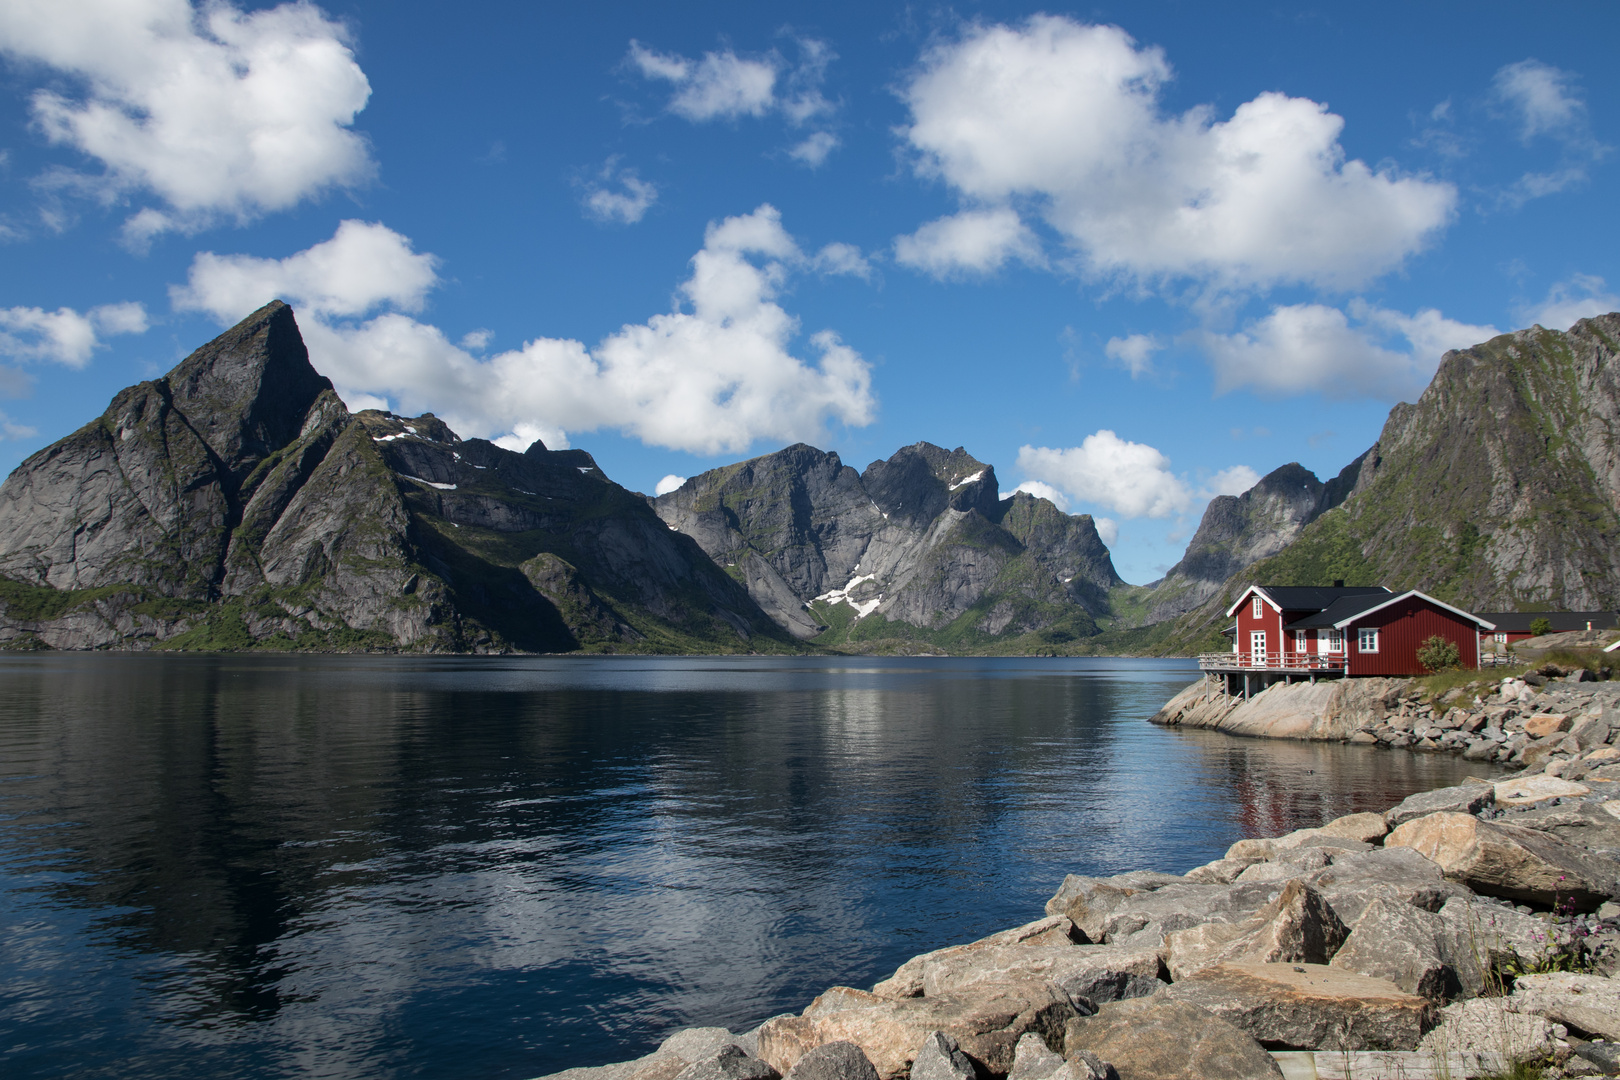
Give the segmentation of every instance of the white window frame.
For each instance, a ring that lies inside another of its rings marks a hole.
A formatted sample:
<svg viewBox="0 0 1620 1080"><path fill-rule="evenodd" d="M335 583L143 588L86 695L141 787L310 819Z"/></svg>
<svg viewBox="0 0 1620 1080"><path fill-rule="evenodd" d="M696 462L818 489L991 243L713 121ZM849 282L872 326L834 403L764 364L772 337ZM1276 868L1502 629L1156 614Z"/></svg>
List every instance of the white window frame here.
<svg viewBox="0 0 1620 1080"><path fill-rule="evenodd" d="M1258 630L1250 632L1250 651L1251 663L1258 659L1262 663L1267 655L1267 632L1263 630Z"/></svg>
<svg viewBox="0 0 1620 1080"><path fill-rule="evenodd" d="M1308 652L1308 641L1309 635L1307 630L1296 630L1294 633L1294 643L1296 652L1303 654Z"/></svg>
<svg viewBox="0 0 1620 1080"><path fill-rule="evenodd" d="M1364 654L1378 654L1379 648L1380 630L1376 627L1360 627L1358 631L1358 652Z"/></svg>
<svg viewBox="0 0 1620 1080"><path fill-rule="evenodd" d="M1508 640L1508 636L1507 632L1500 632L1500 631L1493 634L1494 641L1498 644L1506 644Z"/></svg>
<svg viewBox="0 0 1620 1080"><path fill-rule="evenodd" d="M1252 599L1252 617L1257 618L1264 618L1264 604L1263 599L1257 595Z"/></svg>
<svg viewBox="0 0 1620 1080"><path fill-rule="evenodd" d="M1328 629L1320 632L1319 645L1324 651L1334 654L1342 653L1344 649L1344 638L1343 631L1338 629Z"/></svg>

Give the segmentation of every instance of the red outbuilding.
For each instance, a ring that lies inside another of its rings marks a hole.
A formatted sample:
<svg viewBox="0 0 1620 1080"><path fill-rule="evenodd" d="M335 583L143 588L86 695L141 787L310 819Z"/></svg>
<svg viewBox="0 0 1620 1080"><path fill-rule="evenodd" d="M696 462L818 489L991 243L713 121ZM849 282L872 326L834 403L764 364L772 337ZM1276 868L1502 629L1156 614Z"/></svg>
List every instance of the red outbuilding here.
<svg viewBox="0 0 1620 1080"><path fill-rule="evenodd" d="M1244 690L1282 679L1323 677L1416 676L1428 673L1416 655L1425 641L1437 636L1457 644L1461 667L1478 668L1480 633L1494 631L1493 623L1415 590L1396 593L1382 586L1350 586L1337 581L1333 587L1250 586L1226 612L1235 621L1225 632L1233 638L1232 652L1200 657L1203 670L1242 677Z"/></svg>

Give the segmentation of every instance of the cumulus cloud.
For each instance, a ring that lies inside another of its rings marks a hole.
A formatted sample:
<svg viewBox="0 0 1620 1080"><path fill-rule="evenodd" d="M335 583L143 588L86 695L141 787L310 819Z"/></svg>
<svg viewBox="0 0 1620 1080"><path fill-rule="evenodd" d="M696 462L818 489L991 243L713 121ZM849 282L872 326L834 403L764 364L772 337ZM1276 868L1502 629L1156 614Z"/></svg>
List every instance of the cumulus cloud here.
<svg viewBox="0 0 1620 1080"><path fill-rule="evenodd" d="M610 158L596 177L585 185L583 204L589 214L599 220L627 224L639 222L657 199L658 191L654 184L640 179L635 170L618 167L617 158Z"/></svg>
<svg viewBox="0 0 1620 1080"><path fill-rule="evenodd" d="M1119 533L1119 527L1116 521L1107 517L1095 516L1093 520L1094 526L1100 538L1105 545L1111 547L1118 541Z"/></svg>
<svg viewBox="0 0 1620 1080"><path fill-rule="evenodd" d="M815 441L831 421L862 427L877 413L867 363L828 329L807 339L818 359L808 362L793 353L799 322L775 301L791 272L814 265L783 227L777 210L764 204L753 212L710 224L674 310L619 329L591 348L576 340L537 338L482 361L449 340L441 330L394 309L362 318L377 307L413 310L434 279L432 257L411 252L408 240L377 225L338 231L324 260L311 259L314 248L280 261L198 255L186 285L171 292L176 308L205 310L227 324L279 293L301 309L301 324L315 362L349 400L395 401L404 412L432 409L465 434L495 436L503 445L522 446L536 438L565 447L570 433L612 428L652 445L704 454L741 451L759 438ZM305 270L319 264L338 274L351 245L381 251L383 265L353 286Z"/></svg>
<svg viewBox="0 0 1620 1080"><path fill-rule="evenodd" d="M676 490L683 486L688 478L674 474L668 474L658 481L655 487L655 495L660 496Z"/></svg>
<svg viewBox="0 0 1620 1080"><path fill-rule="evenodd" d="M811 265L823 274L856 276L865 279L870 279L873 272L870 264L857 246L841 242L835 242L825 245L811 260Z"/></svg>
<svg viewBox="0 0 1620 1080"><path fill-rule="evenodd" d="M170 286L171 303L179 310L206 310L222 322L231 323L275 297L296 297L301 314L325 319L358 317L383 305L419 312L429 291L438 283L435 256L413 252L409 239L379 223L344 220L332 238L282 260L201 252L193 260L186 286Z"/></svg>
<svg viewBox="0 0 1620 1080"><path fill-rule="evenodd" d="M1172 71L1161 49L1140 47L1118 27L1085 25L1065 17L1038 15L1017 25L969 26L959 38L928 50L900 93L912 116L903 131L920 175L942 179L974 208L1029 206L1064 240L1085 273L1146 283L1190 279L1221 290L1298 283L1347 288L1397 267L1450 220L1457 197L1453 186L1348 160L1338 139L1344 122L1317 102L1265 92L1221 120L1209 106L1170 116L1160 106L1160 93Z"/></svg>
<svg viewBox="0 0 1620 1080"><path fill-rule="evenodd" d="M1188 510L1195 496L1185 480L1170 470L1171 460L1154 447L1121 439L1113 430L1103 429L1085 438L1080 446L1061 449L1024 445L1016 458L1019 469L1041 483L1051 485L1079 501L1097 504L1128 518L1165 518Z"/></svg>
<svg viewBox="0 0 1620 1080"><path fill-rule="evenodd" d="M1237 465L1219 471L1212 475L1202 487L1201 494L1207 498L1222 495L1240 495L1252 488L1262 478L1257 471L1246 465Z"/></svg>
<svg viewBox="0 0 1620 1080"><path fill-rule="evenodd" d="M1000 207L986 210L968 210L927 223L912 234L897 238L894 245L896 261L940 278L962 273L987 274L998 270L1011 258L1033 265L1044 263L1038 239L1011 208Z"/></svg>
<svg viewBox="0 0 1620 1080"><path fill-rule="evenodd" d="M1357 302L1349 307L1361 325L1352 325L1350 317L1339 308L1313 303L1274 307L1271 313L1233 334L1202 333L1201 342L1215 369L1217 395L1244 386L1271 397L1317 392L1332 399L1414 400L1430 382L1444 351L1478 344L1500 333L1493 325L1472 325L1449 319L1433 308L1410 315ZM1405 348L1389 348L1392 339L1404 339Z"/></svg>
<svg viewBox="0 0 1620 1080"><path fill-rule="evenodd" d="M1525 323L1535 323L1550 329L1566 330L1581 319L1620 310L1620 297L1608 290L1604 278L1590 275L1576 274L1566 281L1555 283L1550 289L1546 298L1541 304L1522 309L1521 317Z"/></svg>
<svg viewBox="0 0 1620 1080"><path fill-rule="evenodd" d="M185 0L17 0L0 6L0 49L12 57L49 66L83 82L78 94L40 88L30 100L35 123L48 139L94 157L104 169L98 175L59 171L42 179L47 186L114 199L138 190L153 193L165 208L143 207L126 222L125 238L136 246L167 230L197 230L222 215L241 221L287 207L334 186L351 186L369 179L375 170L366 141L350 127L369 97L370 87L349 46L345 30L305 1L247 13L222 0L195 9Z"/></svg>
<svg viewBox="0 0 1620 1080"><path fill-rule="evenodd" d="M144 307L137 302L99 306L83 314L65 307L49 312L37 307L14 307L0 310L0 355L22 360L44 360L83 369L96 349L104 346L103 338L115 335L144 333L149 325ZM21 376L13 373L12 383Z"/></svg>
<svg viewBox="0 0 1620 1080"><path fill-rule="evenodd" d="M1117 365L1128 371L1134 379L1153 372L1152 359L1153 354L1163 349L1165 344L1155 335L1132 334L1127 336L1110 338L1104 348L1105 355Z"/></svg>
<svg viewBox="0 0 1620 1080"><path fill-rule="evenodd" d="M754 57L743 57L731 49L707 52L696 61L674 53L657 52L632 39L628 65L647 79L669 82L675 90L666 108L671 112L693 122L765 116L776 111L797 127L834 112L835 106L820 92L828 65L836 56L825 42L813 39L799 39L800 62L791 65L776 50Z"/></svg>

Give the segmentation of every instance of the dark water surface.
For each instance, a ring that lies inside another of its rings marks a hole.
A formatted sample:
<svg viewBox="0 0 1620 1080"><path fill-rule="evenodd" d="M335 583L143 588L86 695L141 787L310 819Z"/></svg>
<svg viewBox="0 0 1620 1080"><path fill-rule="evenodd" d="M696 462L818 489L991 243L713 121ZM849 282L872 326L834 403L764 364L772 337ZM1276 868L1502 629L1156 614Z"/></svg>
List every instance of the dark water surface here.
<svg viewBox="0 0 1620 1080"><path fill-rule="evenodd" d="M1383 806L1471 771L1456 758L1164 731L1143 721L1195 673L1182 661L969 659L178 657L38 654L0 658L0 1076L21 1077L524 1077L643 1053L680 1025L750 1026L835 984L870 985L913 954L1035 919L1064 875L1150 867L1180 872L1217 856L1232 842Z"/></svg>

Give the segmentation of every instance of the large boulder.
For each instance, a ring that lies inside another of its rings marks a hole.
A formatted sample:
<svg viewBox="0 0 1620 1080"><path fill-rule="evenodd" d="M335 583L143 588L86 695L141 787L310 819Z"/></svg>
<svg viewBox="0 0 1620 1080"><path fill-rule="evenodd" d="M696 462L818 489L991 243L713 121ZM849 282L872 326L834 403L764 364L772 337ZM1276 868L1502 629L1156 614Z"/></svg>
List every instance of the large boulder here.
<svg viewBox="0 0 1620 1080"><path fill-rule="evenodd" d="M1507 807L1525 807L1558 798L1583 796L1591 793L1591 788L1586 785L1543 774L1532 774L1498 782L1494 786L1496 804Z"/></svg>
<svg viewBox="0 0 1620 1080"><path fill-rule="evenodd" d="M1515 979L1511 1000L1520 1011L1540 1015L1574 1030L1611 1041L1620 1041L1620 981L1599 975L1568 973L1521 975Z"/></svg>
<svg viewBox="0 0 1620 1080"><path fill-rule="evenodd" d="M735 1044L727 1044L701 1060L689 1065L677 1075L676 1080L777 1080L779 1074L772 1067L747 1053Z"/></svg>
<svg viewBox="0 0 1620 1080"><path fill-rule="evenodd" d="M936 1031L930 1034L916 1053L909 1074L910 1080L975 1080L976 1074L972 1063L962 1051L954 1039L945 1033ZM1019 1048L1020 1052L1025 1041L1033 1039L1038 1042L1040 1037L1027 1033L1020 1039ZM1014 1069L1016 1073L1016 1052Z"/></svg>
<svg viewBox="0 0 1620 1080"><path fill-rule="evenodd" d="M1551 944L1547 923L1502 903L1478 898L1457 897L1447 901L1437 914L1443 926L1438 941L1442 956L1457 982L1456 996L1471 998L1488 992L1499 994L1503 989L1503 971L1537 966L1547 959Z"/></svg>
<svg viewBox="0 0 1620 1080"><path fill-rule="evenodd" d="M1149 871L1138 871L1105 878L1097 878L1071 874L1066 876L1058 891L1045 905L1046 915L1067 917L1088 942L1100 942L1103 937L1103 921L1111 912L1131 899L1169 886L1186 884L1185 878Z"/></svg>
<svg viewBox="0 0 1620 1080"><path fill-rule="evenodd" d="M1440 812L1475 814L1492 806L1495 801L1495 788L1486 784L1465 784L1413 794L1383 815L1390 830L1412 819Z"/></svg>
<svg viewBox="0 0 1620 1080"><path fill-rule="evenodd" d="M878 1080L878 1074L860 1047L847 1041L835 1041L818 1046L805 1053L785 1075L792 1080Z"/></svg>
<svg viewBox="0 0 1620 1080"><path fill-rule="evenodd" d="M1440 1010L1438 1024L1423 1037L1418 1049L1439 1055L1473 1051L1489 1053L1509 1061L1540 1059L1555 1051L1553 1025L1544 1017L1521 1011L1509 998L1493 997L1456 1002Z"/></svg>
<svg viewBox="0 0 1620 1080"><path fill-rule="evenodd" d="M1264 1043L1302 1049L1414 1049L1430 1022L1431 1006L1425 999L1404 992L1390 982L1323 965L1280 963L1225 963L1204 969L1162 991L1159 996L1194 1004L1230 1022Z"/></svg>
<svg viewBox="0 0 1620 1080"><path fill-rule="evenodd" d="M1158 947L1091 945L1047 946L1011 945L936 956L922 966L922 993L930 997L963 992L984 983L1045 981L1063 990L1072 1001L1082 998L1094 1003L1148 995L1161 988L1162 961Z"/></svg>
<svg viewBox="0 0 1620 1080"><path fill-rule="evenodd" d="M887 998L847 987L835 987L818 996L801 1016L776 1018L763 1025L759 1033L759 1057L785 1075L808 1051L827 1042L848 1041L860 1046L883 1080L906 1076L916 1053L929 1035L937 1031L950 1036L985 1075L1002 1076L1012 1067L1017 1040L1031 1030L1051 1042L1058 1040L1064 1023L1078 1013L1064 993L1044 982L1032 980L1024 983L986 983L969 995L948 994L935 997Z"/></svg>
<svg viewBox="0 0 1620 1080"><path fill-rule="evenodd" d="M982 952L1016 945L1039 946L1067 946L1086 939L1068 918L1062 915L1046 917L1013 929L999 932L968 944L948 947L916 956L902 964L890 978L880 982L873 987L873 993L887 997L915 997L923 994L923 971L927 965L946 960L964 960Z"/></svg>
<svg viewBox="0 0 1620 1080"><path fill-rule="evenodd" d="M1065 1053L1072 1056L1084 1050L1113 1065L1121 1080L1281 1080L1282 1074L1274 1060L1256 1040L1242 1030L1203 1009L1186 1002L1170 1000L1161 995L1106 1005L1095 1015L1069 1021L1064 1036Z"/></svg>
<svg viewBox="0 0 1620 1080"><path fill-rule="evenodd" d="M1501 822L1485 822L1466 814L1438 813L1410 821L1396 828L1386 841L1386 848L1410 847L1439 866L1447 878L1462 883L1477 892L1543 906L1570 904L1583 911L1593 910L1620 890L1614 865L1550 834Z"/></svg>
<svg viewBox="0 0 1620 1080"><path fill-rule="evenodd" d="M1243 923L1211 923L1165 935L1166 962L1173 980L1179 981L1208 966L1229 961L1273 962L1296 961L1325 964L1345 940L1347 929L1318 892L1299 879L1287 881L1277 898Z"/></svg>
<svg viewBox="0 0 1620 1080"><path fill-rule="evenodd" d="M1411 848L1387 847L1367 852L1348 854L1335 858L1331 866L1311 875L1306 881L1320 892L1342 921L1349 925L1357 921L1368 904L1377 899L1386 899L1434 911L1452 897L1469 895L1467 888L1446 880L1439 865Z"/></svg>
<svg viewBox="0 0 1620 1080"><path fill-rule="evenodd" d="M1438 915L1410 905L1378 898L1366 907L1330 963L1334 967L1391 982L1407 993L1438 1001L1446 996L1451 982L1451 970L1445 959L1441 941L1447 925Z"/></svg>

